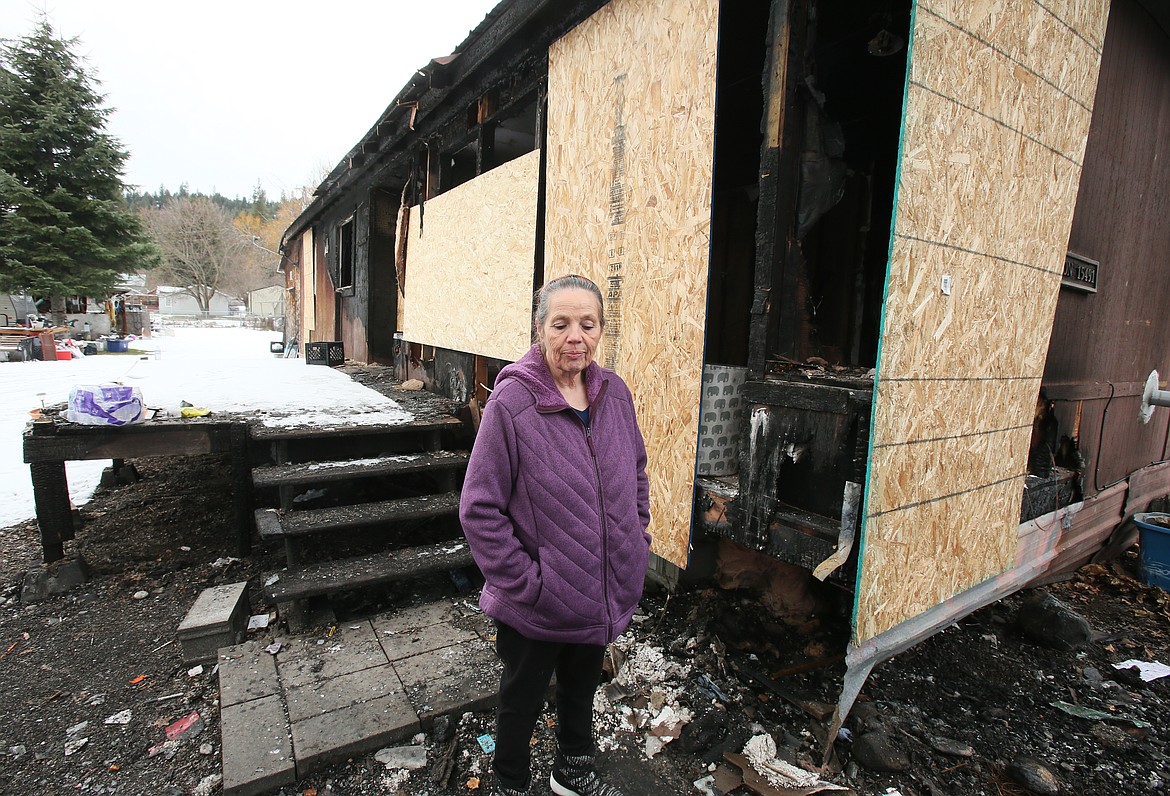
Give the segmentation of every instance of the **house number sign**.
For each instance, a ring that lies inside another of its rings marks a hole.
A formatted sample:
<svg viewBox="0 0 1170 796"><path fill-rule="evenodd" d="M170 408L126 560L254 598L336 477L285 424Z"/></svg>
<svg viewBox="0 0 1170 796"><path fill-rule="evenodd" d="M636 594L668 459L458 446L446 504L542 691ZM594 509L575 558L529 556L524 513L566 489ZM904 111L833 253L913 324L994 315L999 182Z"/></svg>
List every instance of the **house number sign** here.
<svg viewBox="0 0 1170 796"><path fill-rule="evenodd" d="M1097 287L1099 263L1082 256L1069 252L1066 256L1061 286L1083 292L1097 292Z"/></svg>

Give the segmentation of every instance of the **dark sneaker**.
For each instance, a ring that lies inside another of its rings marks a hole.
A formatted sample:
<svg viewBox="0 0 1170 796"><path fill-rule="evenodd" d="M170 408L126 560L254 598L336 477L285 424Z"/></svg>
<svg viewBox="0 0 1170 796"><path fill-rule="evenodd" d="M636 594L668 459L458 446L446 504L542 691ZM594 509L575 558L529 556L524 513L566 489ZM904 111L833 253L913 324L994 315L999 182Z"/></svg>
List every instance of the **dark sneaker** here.
<svg viewBox="0 0 1170 796"><path fill-rule="evenodd" d="M615 786L605 783L595 771L592 757L588 756L558 758L550 777L550 789L558 796L625 796L624 792Z"/></svg>
<svg viewBox="0 0 1170 796"><path fill-rule="evenodd" d="M488 792L487 796L529 796L529 789L519 790L501 786L497 783L493 789Z"/></svg>

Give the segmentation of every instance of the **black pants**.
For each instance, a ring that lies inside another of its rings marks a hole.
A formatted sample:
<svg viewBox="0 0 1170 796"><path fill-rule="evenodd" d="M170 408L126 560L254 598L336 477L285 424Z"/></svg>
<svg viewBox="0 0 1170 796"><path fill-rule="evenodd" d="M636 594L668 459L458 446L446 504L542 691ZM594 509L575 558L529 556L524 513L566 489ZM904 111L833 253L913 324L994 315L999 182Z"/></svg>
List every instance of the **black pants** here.
<svg viewBox="0 0 1170 796"><path fill-rule="evenodd" d="M594 755L592 723L593 697L600 680L604 646L530 640L508 625L497 622L496 650L503 663L499 700L494 770L502 787L526 790L530 782L530 742L536 722L542 710L552 674L556 673L557 740L560 755Z"/></svg>

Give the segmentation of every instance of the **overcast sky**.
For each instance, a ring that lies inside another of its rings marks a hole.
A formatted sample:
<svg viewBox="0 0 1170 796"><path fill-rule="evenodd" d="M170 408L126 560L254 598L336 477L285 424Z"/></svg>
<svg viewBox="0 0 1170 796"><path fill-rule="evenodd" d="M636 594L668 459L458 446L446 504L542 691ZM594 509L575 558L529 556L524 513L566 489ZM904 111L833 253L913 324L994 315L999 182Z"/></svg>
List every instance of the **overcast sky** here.
<svg viewBox="0 0 1170 796"><path fill-rule="evenodd" d="M147 191L163 185L174 192L185 181L191 191L249 197L259 180L271 200L316 181L355 145L414 73L434 57L450 54L496 4L494 0L201 0L0 0L0 40L30 34L43 10L59 35L79 38L73 51L85 58L90 75L100 80L107 106L115 109L107 128L129 152L125 181Z"/></svg>

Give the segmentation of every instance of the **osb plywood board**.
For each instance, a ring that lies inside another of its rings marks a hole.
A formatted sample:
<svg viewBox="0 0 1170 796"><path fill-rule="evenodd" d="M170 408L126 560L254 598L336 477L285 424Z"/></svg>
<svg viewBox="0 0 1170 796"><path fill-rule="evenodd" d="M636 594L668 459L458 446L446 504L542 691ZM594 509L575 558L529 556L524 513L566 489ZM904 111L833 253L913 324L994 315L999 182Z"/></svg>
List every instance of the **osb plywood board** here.
<svg viewBox="0 0 1170 796"><path fill-rule="evenodd" d="M1034 408L1044 365L1096 85L1107 6L1069 0L1058 5L1069 13L1059 18L1046 0L923 0L915 10L900 157L898 191L879 354L855 627L857 641L865 641L1006 570L1015 563L1021 498Z"/></svg>
<svg viewBox="0 0 1170 796"><path fill-rule="evenodd" d="M519 359L531 346L531 310L536 232L536 209L540 152L534 151L487 172L410 210L402 333L406 340L509 361Z"/></svg>
<svg viewBox="0 0 1170 796"><path fill-rule="evenodd" d="M1003 52L1006 56L1052 85L1058 93L1063 93L1091 108L1095 92L1097 68L1095 58L1099 55L1106 27L1097 23L1107 15L1108 0L1096 0L1063 4L1040 0L929 0L919 4L918 14L934 14ZM1075 6L1078 13L1063 17L1053 13L1058 5Z"/></svg>
<svg viewBox="0 0 1170 796"><path fill-rule="evenodd" d="M1010 378L1022 373L1042 372L1047 345L1037 345L1034 319L1052 316L1058 294L1051 289L1054 278L1060 279L1056 268L1063 263L1063 249L1050 241L1036 247L1045 257L1042 268L997 261L986 255L900 237L894 241L889 271L886 307L887 320L883 364L886 376L917 378L943 374L961 374L967 379ZM950 296L940 289L945 276L950 278ZM970 218L970 226L978 225L978 218Z"/></svg>
<svg viewBox="0 0 1170 796"><path fill-rule="evenodd" d="M614 0L550 47L547 157L546 276L575 272L592 278L607 296L607 325L599 359L624 377L633 392L648 451L654 552L681 567L687 566L701 385L709 252L718 0Z"/></svg>
<svg viewBox="0 0 1170 796"><path fill-rule="evenodd" d="M883 478L875 484L874 504L901 507L943 499L971 488L970 473L979 473L987 483L995 483L1020 476L1026 469L1030 428L1018 428L966 436L960 439L942 439L875 447L871 459L871 467L883 469Z"/></svg>
<svg viewBox="0 0 1170 796"><path fill-rule="evenodd" d="M315 308L316 266L313 229L309 226L301 235L301 272L302 324L301 328L303 341L309 341L311 332L315 331Z"/></svg>
<svg viewBox="0 0 1170 796"><path fill-rule="evenodd" d="M1071 212L1077 191L1081 158L1069 159L954 101L912 84L908 91L908 110L905 124L896 232L971 250L1012 262L1055 271L1062 262L1069 231L1051 223L1053 209Z"/></svg>
<svg viewBox="0 0 1170 796"><path fill-rule="evenodd" d="M1085 147L1084 133L1091 109L1073 98L1052 90L1044 78L1008 57L1005 53L925 9L919 9L914 36L916 49L921 56L910 76L911 81L919 81L919 71L929 65L934 82L931 88L948 97L981 101L971 109L996 118L1007 127L1062 153L1080 151ZM1010 103L1002 100L1009 96L1013 98Z"/></svg>
<svg viewBox="0 0 1170 796"><path fill-rule="evenodd" d="M1031 428L1041 378L1015 379L960 380L886 379L879 382L872 438L874 446L897 444L910 440L957 439L963 436L996 432L1014 428ZM967 407L957 412L956 407Z"/></svg>
<svg viewBox="0 0 1170 796"><path fill-rule="evenodd" d="M1011 563L1015 557L1022 477L963 493L952 498L866 518L865 564L862 608L855 617L856 635L859 639L869 639L963 592L972 585L969 561L972 550L987 558ZM1008 528L1013 532L1006 534L997 533L998 528ZM931 555L924 561L923 550L928 549ZM1007 568L1002 565L991 577Z"/></svg>
<svg viewBox="0 0 1170 796"><path fill-rule="evenodd" d="M1105 25L1111 0L1043 0L1042 5L1052 14L1064 22L1099 51L1102 49L1105 37Z"/></svg>

